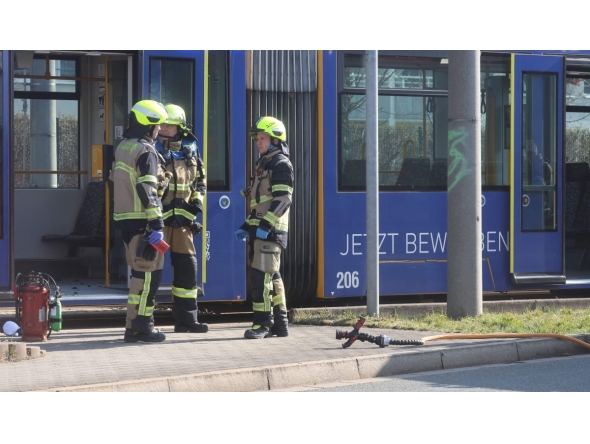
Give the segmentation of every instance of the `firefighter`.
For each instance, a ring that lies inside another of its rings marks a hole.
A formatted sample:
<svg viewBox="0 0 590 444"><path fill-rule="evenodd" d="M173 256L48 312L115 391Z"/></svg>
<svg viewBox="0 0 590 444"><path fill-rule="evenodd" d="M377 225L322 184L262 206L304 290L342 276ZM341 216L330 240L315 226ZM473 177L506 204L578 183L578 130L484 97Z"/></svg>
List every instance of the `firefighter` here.
<svg viewBox="0 0 590 444"><path fill-rule="evenodd" d="M165 340L165 335L154 328L153 312L155 304L155 296L161 280L164 256L150 245L159 243L163 238L162 204L157 192L158 182L162 187L164 160L155 149L154 142L161 124L168 116L162 104L152 100L143 100L134 104L129 115L129 125L123 134L123 139L115 151L111 178L114 186L114 201L113 228L121 230L126 253L127 263L132 269L127 308L126 326L124 342L160 342Z"/></svg>
<svg viewBox="0 0 590 444"><path fill-rule="evenodd" d="M245 332L244 337L250 339L260 339L272 336L285 337L289 335L284 285L279 271L281 253L287 246L289 218L289 210L291 205L294 179L293 168L290 160L285 125L272 116L259 117L249 133L256 142L259 154L259 158L255 165L255 174L252 187L242 193L250 198L250 214L235 234L237 240L242 241L249 240L249 258L251 263L250 276L250 295L253 307L253 326Z"/></svg>
<svg viewBox="0 0 590 444"><path fill-rule="evenodd" d="M206 192L206 180L203 162L199 154L196 139L186 124L186 116L182 107L169 103L165 108L169 116L162 124L156 143L156 149L165 158L166 170L171 176L168 189L163 197L164 240L170 245L170 256L173 273L172 294L175 326L174 331L178 333L206 333L209 328L208 324L197 322L197 260L193 237L201 232L202 226L197 220L198 214L203 211L203 199Z"/></svg>

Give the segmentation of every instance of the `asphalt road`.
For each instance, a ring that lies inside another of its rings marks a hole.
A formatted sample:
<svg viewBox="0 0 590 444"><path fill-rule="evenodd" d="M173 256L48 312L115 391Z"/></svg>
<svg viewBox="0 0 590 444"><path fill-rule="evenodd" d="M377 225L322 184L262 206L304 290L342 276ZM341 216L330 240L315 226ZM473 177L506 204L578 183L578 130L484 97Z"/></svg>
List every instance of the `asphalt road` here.
<svg viewBox="0 0 590 444"><path fill-rule="evenodd" d="M590 378L588 378L590 363L590 355L580 355L578 356L544 359L527 361L510 364L492 365L405 375L404 376L372 379L359 383L338 382L323 385L310 391L309 387L295 388L287 391L308 392L590 392Z"/></svg>

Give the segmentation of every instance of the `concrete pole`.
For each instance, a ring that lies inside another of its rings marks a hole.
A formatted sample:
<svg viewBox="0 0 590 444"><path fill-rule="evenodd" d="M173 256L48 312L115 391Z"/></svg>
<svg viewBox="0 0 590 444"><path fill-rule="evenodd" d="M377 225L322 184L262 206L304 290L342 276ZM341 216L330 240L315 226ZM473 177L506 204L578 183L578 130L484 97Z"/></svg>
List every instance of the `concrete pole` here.
<svg viewBox="0 0 590 444"><path fill-rule="evenodd" d="M480 50L475 50L449 51L448 126L449 131L447 217L448 228L447 237L448 252L447 289L447 317L456 318L482 315L482 261L481 238L482 229L481 210L481 123L480 100Z"/></svg>
<svg viewBox="0 0 590 444"><path fill-rule="evenodd" d="M30 123L31 127L30 142L30 166L31 170L46 170L53 171L57 170L57 138L56 115L56 100L30 100ZM31 174L31 183L33 187L46 188L57 188L58 184L58 174L52 174L42 175L38 174ZM31 90L36 91L56 92L56 83L55 79L42 80L33 78ZM55 75L55 60L49 60L48 64L50 75Z"/></svg>
<svg viewBox="0 0 590 444"><path fill-rule="evenodd" d="M379 317L379 250L378 246L379 236L379 184L378 161L378 60L377 51L367 51L366 58L366 234L367 256L366 265L367 271L366 275L367 283L367 315Z"/></svg>

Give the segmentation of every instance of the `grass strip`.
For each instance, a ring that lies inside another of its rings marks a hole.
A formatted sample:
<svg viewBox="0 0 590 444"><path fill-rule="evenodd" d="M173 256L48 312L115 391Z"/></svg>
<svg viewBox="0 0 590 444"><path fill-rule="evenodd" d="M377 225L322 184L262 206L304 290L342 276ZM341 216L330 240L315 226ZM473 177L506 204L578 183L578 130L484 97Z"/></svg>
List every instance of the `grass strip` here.
<svg viewBox="0 0 590 444"><path fill-rule="evenodd" d="M566 308L557 308L549 307L522 312L484 313L479 316L469 316L458 319L452 319L439 312L413 318L402 317L395 314L385 313L377 317L363 315L366 320L363 328L374 328L441 332L452 333L484 334L491 333L544 333L565 335L578 334L585 334L590 332L590 309L579 310ZM334 314L329 310L320 310L313 312L295 312L292 324L342 326L352 327L359 320L359 315L353 311Z"/></svg>

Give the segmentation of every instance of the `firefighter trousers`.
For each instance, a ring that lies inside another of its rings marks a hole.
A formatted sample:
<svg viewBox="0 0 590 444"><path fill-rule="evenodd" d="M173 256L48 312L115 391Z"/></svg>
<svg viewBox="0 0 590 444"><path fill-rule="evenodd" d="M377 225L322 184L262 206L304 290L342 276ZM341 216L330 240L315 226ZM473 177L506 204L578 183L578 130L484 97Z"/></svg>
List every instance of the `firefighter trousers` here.
<svg viewBox="0 0 590 444"><path fill-rule="evenodd" d="M185 325L190 326L197 322L197 316L198 312L197 303L197 263L196 252L193 239L193 235L190 227L170 227L166 226L164 229L164 239L170 246L170 254L173 276L172 290L173 310L172 309L176 327Z"/></svg>
<svg viewBox="0 0 590 444"><path fill-rule="evenodd" d="M255 239L251 245L250 252L251 269L250 274L250 296L253 308L253 325L260 325L281 330L287 330L287 308L283 281L279 271L282 248L277 242Z"/></svg>
<svg viewBox="0 0 590 444"><path fill-rule="evenodd" d="M131 329L138 323L133 321L139 316L141 318L142 332L146 334L148 326L153 330L153 312L155 304L155 296L160 284L162 275L162 270L164 262L164 255L158 252L153 262L137 256L137 247L144 232L122 232L125 248L127 265L132 269L127 308L126 324L126 328Z"/></svg>

